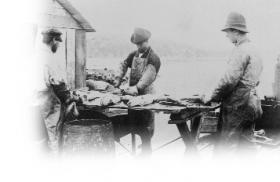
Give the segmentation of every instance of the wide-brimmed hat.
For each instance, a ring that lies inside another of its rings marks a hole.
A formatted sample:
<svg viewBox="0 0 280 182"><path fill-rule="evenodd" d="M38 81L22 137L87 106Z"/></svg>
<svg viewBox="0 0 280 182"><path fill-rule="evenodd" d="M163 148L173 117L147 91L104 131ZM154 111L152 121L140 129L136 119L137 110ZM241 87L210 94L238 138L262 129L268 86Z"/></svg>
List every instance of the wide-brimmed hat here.
<svg viewBox="0 0 280 182"><path fill-rule="evenodd" d="M55 40L62 42L61 35L63 33L56 29L51 28L53 29L48 29L43 31L42 34L45 35L51 36L55 38Z"/></svg>
<svg viewBox="0 0 280 182"><path fill-rule="evenodd" d="M250 32L247 30L246 21L243 15L240 14L235 12L231 12L228 16L225 27L221 30L223 31L227 31L229 29L233 29L238 30L245 33L246 33Z"/></svg>
<svg viewBox="0 0 280 182"><path fill-rule="evenodd" d="M151 37L151 32L145 29L141 28L135 28L133 33L131 37L131 42L135 44L138 44L143 42L147 40Z"/></svg>

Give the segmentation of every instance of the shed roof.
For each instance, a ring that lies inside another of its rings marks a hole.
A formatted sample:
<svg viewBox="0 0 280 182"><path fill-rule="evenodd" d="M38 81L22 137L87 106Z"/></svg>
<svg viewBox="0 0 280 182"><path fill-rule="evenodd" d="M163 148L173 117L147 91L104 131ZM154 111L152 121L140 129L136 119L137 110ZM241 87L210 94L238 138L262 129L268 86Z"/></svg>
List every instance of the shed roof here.
<svg viewBox="0 0 280 182"><path fill-rule="evenodd" d="M86 19L73 7L69 1L65 0L55 0L73 17L73 19L85 30L87 31L85 32L95 32L95 28L94 30L92 27Z"/></svg>

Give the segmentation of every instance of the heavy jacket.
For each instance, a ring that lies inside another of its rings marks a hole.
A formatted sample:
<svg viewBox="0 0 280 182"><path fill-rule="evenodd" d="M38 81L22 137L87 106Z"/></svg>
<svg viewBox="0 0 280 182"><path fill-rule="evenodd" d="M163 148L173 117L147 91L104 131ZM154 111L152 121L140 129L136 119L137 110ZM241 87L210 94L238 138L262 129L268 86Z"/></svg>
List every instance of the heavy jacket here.
<svg viewBox="0 0 280 182"><path fill-rule="evenodd" d="M222 101L222 111L221 109L223 123L222 126L222 134L225 138L232 139L232 137L238 140L243 131L244 133L248 128L248 133L252 134L252 129L253 121L260 116L262 112L260 102L255 89L259 83L260 76L263 68L261 59L257 51L250 42L247 37L236 44L236 46L233 50L229 59L228 64L228 68L211 95L211 101ZM244 131L244 127L246 128Z"/></svg>

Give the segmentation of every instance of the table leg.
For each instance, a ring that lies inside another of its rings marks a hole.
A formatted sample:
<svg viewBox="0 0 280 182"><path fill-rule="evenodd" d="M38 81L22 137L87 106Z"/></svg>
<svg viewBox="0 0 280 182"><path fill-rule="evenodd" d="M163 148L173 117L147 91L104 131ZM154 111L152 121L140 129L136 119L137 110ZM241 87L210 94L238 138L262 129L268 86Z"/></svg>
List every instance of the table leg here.
<svg viewBox="0 0 280 182"><path fill-rule="evenodd" d="M136 137L135 133L132 132L131 135L132 149L132 155L135 155L136 153Z"/></svg>
<svg viewBox="0 0 280 182"><path fill-rule="evenodd" d="M178 129L180 134L182 138L186 148L186 152L192 152L196 153L198 152L195 144L195 141L191 134L186 122L182 122L184 123L180 123L176 124L177 128Z"/></svg>
<svg viewBox="0 0 280 182"><path fill-rule="evenodd" d="M191 127L190 131L191 130L190 132L192 136L192 137L195 141L195 143L198 143L200 133L202 122L202 117L200 114L199 116L192 118L191 120L190 129Z"/></svg>

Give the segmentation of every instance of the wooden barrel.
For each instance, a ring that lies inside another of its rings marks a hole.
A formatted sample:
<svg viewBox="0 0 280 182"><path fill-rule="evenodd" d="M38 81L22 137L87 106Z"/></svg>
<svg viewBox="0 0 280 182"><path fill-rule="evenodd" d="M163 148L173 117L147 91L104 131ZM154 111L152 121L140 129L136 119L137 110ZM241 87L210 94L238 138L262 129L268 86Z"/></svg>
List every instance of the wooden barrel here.
<svg viewBox="0 0 280 182"><path fill-rule="evenodd" d="M112 124L109 120L99 119L78 119L73 121L65 123L63 127L62 141L62 145L61 145L63 153L72 154L79 154L83 153L95 155L114 155L115 149L113 129Z"/></svg>

